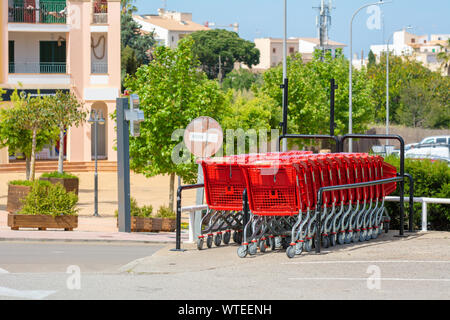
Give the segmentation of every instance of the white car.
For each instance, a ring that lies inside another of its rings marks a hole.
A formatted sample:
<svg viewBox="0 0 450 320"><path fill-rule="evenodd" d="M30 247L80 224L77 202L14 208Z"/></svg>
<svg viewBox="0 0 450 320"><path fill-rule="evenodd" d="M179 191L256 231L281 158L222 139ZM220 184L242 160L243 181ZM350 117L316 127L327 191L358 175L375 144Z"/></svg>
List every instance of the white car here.
<svg viewBox="0 0 450 320"><path fill-rule="evenodd" d="M432 146L428 147L420 146L409 150L405 152L405 157L408 158L418 158L422 157L427 158L443 158L450 159L450 147L446 146Z"/></svg>
<svg viewBox="0 0 450 320"><path fill-rule="evenodd" d="M419 145L428 144L450 144L450 136L446 135L448 136L435 136L424 138L419 144Z"/></svg>

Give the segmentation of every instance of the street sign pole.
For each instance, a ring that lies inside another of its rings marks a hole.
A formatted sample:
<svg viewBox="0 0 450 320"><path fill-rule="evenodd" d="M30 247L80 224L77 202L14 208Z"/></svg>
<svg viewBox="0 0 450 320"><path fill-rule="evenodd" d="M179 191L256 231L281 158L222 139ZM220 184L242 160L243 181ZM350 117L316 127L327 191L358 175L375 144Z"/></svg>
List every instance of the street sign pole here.
<svg viewBox="0 0 450 320"><path fill-rule="evenodd" d="M117 116L117 152L118 160L117 158L118 172L118 212L119 232L131 232L130 183L129 151L129 126L128 122L125 118L125 113L129 106L129 99L128 98L117 98L117 106L116 110Z"/></svg>

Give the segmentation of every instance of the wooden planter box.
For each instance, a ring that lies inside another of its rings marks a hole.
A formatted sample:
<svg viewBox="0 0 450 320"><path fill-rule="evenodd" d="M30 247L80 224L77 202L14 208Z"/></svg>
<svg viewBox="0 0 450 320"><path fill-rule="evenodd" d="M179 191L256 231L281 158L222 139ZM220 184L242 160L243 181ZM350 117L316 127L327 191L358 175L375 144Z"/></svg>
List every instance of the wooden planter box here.
<svg viewBox="0 0 450 320"><path fill-rule="evenodd" d="M23 204L22 204L21 200L25 198L31 190L31 186L15 185L9 184L8 186L7 211L10 213L14 213L22 209Z"/></svg>
<svg viewBox="0 0 450 320"><path fill-rule="evenodd" d="M175 231L176 227L176 221L175 219L163 218L162 219L162 227L161 231L170 232L171 232Z"/></svg>
<svg viewBox="0 0 450 320"><path fill-rule="evenodd" d="M40 177L40 180L48 181L53 184L61 183L67 192L73 192L77 195L78 195L79 185L79 179L77 178L50 178Z"/></svg>
<svg viewBox="0 0 450 320"><path fill-rule="evenodd" d="M131 216L131 232L157 232L161 231L162 227L162 219L160 218L147 218ZM117 227L118 225L118 220L117 222Z"/></svg>
<svg viewBox="0 0 450 320"><path fill-rule="evenodd" d="M48 228L54 228L63 229L66 231L71 231L78 227L78 216L57 216L55 217L47 215L29 215L13 214L9 214L7 224L12 230L17 230L20 228L37 228L40 230L45 230Z"/></svg>

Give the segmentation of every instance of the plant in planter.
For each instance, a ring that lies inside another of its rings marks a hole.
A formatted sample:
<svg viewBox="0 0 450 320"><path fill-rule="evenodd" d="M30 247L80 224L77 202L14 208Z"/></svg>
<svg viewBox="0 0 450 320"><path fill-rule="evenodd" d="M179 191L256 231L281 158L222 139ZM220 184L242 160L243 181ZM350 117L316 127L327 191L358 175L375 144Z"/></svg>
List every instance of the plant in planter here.
<svg viewBox="0 0 450 320"><path fill-rule="evenodd" d="M60 184L65 188L67 192L73 192L77 195L78 195L79 187L79 178L76 176L68 173L62 172L64 173L60 173L57 171L49 173L45 173L41 175L40 180L48 181L53 184L59 183Z"/></svg>
<svg viewBox="0 0 450 320"><path fill-rule="evenodd" d="M48 104L44 103L41 97L32 98L22 93L20 94L15 90L10 98L14 106L0 109L0 148L7 147L10 152L20 152L24 154L26 159L26 180L34 180L34 160L36 153L40 151L44 145L57 138L57 132L51 121L41 119L40 113L47 115ZM31 188L31 184L16 182L8 184L8 203L7 207L9 212L14 212L20 209L22 205L20 200L26 196Z"/></svg>
<svg viewBox="0 0 450 320"><path fill-rule="evenodd" d="M76 205L78 201L78 197L72 192L67 192L61 184L52 184L47 181L36 181L31 184L31 189L27 196L22 200L23 204L22 209L15 214L8 214L8 225L11 229L16 230L20 228L39 228L39 230L44 230L48 228L62 228L66 230L72 230L77 227L78 218Z"/></svg>
<svg viewBox="0 0 450 320"><path fill-rule="evenodd" d="M168 206L161 206L158 210L156 216L156 217L161 218L162 218L162 227L161 231L166 231L171 232L175 231L176 227L176 213Z"/></svg>
<svg viewBox="0 0 450 320"><path fill-rule="evenodd" d="M130 198L131 216L131 232L157 232L161 231L162 223L162 218L156 218L152 216L153 211L153 207L151 205L139 207L135 198ZM118 210L115 211L115 216L118 217Z"/></svg>

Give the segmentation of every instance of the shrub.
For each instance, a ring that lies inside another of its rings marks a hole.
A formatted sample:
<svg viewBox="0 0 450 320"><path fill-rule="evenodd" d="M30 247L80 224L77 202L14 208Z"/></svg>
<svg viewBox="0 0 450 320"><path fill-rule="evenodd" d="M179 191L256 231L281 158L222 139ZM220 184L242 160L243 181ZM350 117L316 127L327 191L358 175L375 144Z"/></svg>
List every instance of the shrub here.
<svg viewBox="0 0 450 320"><path fill-rule="evenodd" d="M60 173L57 171L49 173L44 173L40 176L43 178L53 178L70 179L80 179L76 176L65 172L61 173Z"/></svg>
<svg viewBox="0 0 450 320"><path fill-rule="evenodd" d="M58 184L54 185L46 181L36 181L32 183L32 187L30 192L25 199L22 200L23 204L23 207L19 214L34 215L49 215L53 216L68 215L76 215L78 211L76 205L78 201L78 197L75 193L66 191L63 186Z"/></svg>
<svg viewBox="0 0 450 320"><path fill-rule="evenodd" d="M130 200L131 216L138 217L147 218L151 218L152 216L153 211L153 207L150 205L139 207L135 198L131 197ZM115 210L115 217L118 217L118 210Z"/></svg>
<svg viewBox="0 0 450 320"><path fill-rule="evenodd" d="M161 218L177 219L176 218L176 213L168 206L161 206L158 210L156 216L156 217Z"/></svg>
<svg viewBox="0 0 450 320"><path fill-rule="evenodd" d="M411 174L414 180L414 197L445 198L450 198L450 168L447 163L440 161L433 162L429 160L405 159L405 172ZM429 228L433 230L450 230L450 212L449 205L428 204L428 218ZM399 228L399 203L385 203L392 220L392 228ZM421 223L421 203L414 203L414 225L418 227ZM399 172L399 157L387 157L385 161L395 166ZM405 179L405 196L409 196L409 181ZM409 203L405 203L405 219L406 221L409 208ZM391 195L398 196L400 192L398 190Z"/></svg>
<svg viewBox="0 0 450 320"><path fill-rule="evenodd" d="M33 186L33 181L25 180L12 180L14 181L10 181L9 184L13 185L28 186L30 187ZM44 185L49 185L49 182L47 181L38 181L37 183Z"/></svg>

